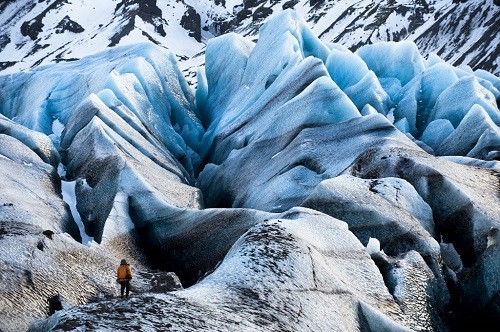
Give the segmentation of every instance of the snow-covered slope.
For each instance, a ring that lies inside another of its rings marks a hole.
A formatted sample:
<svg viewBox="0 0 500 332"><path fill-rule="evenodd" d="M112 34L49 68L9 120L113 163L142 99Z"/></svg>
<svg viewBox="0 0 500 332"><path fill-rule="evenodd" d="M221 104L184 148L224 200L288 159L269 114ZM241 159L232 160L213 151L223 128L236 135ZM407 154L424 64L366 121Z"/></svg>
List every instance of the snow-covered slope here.
<svg viewBox="0 0 500 332"><path fill-rule="evenodd" d="M233 0L185 0L181 1L167 0L111 0L107 1L93 0L48 0L42 1L18 0L0 2L0 69L5 73L11 73L41 64L77 59L115 45L124 45L145 41L150 41L172 51L181 62L181 67L192 75L191 67L200 65L204 62L199 56L208 40L223 33L236 32L248 36L257 37L259 29L271 16L287 8L293 8L304 17L315 33L324 43L333 42L340 43L353 51L364 45L382 41L414 40L424 56L433 52L454 65L468 65L475 69L484 69L495 74L499 73L500 36L499 31L500 4L493 0L476 0L462 1L440 0L346 1L304 0L255 0L251 1Z"/></svg>
<svg viewBox="0 0 500 332"><path fill-rule="evenodd" d="M498 107L500 78L486 71L455 67L434 55L425 59L413 42L385 42L361 47L354 53L340 44L323 43L298 13L290 9L274 15L260 30L257 41L232 33L208 41L204 70L199 71L196 91L188 85L174 54L151 42L116 47L75 61L44 66L0 77L0 272L0 329L8 331L31 328L36 331L95 328L112 331L130 328L161 329L162 325L182 330L249 331L353 331L445 331L459 327L484 329L499 322L499 258L500 200L499 191L500 111ZM113 263L125 257L134 267L133 298L130 303L117 300ZM156 269L176 272L186 289L167 294L158 294ZM43 321L45 305L49 298L56 302L48 309L65 309ZM68 183L74 191L62 193ZM82 233L94 241L83 241Z"/></svg>
<svg viewBox="0 0 500 332"><path fill-rule="evenodd" d="M0 69L10 68L5 72L12 72L51 62L69 61L86 56L116 45L126 45L143 41L151 41L170 50L181 59L193 56L202 49L203 44L188 35L190 34L179 24L186 9L185 3L177 1L137 1L121 0L103 1L97 0L85 1L81 0L75 1L58 0L46 1L21 0L0 2Z"/></svg>
<svg viewBox="0 0 500 332"><path fill-rule="evenodd" d="M358 0L354 1L342 0L333 1L321 0L304 0L272 1L268 0L240 1L213 1L225 3L226 13L214 10L200 11L209 13L206 21L214 32L236 31L245 35L256 36L259 28L270 16L287 8L293 8L305 18L317 36L324 42L337 42L354 51L362 46L382 41L393 41L408 40L415 41L423 55L427 55L433 52L454 65L468 65L476 69L480 68L499 74L500 32L500 3L494 0L478 1L402 0L384 1Z"/></svg>

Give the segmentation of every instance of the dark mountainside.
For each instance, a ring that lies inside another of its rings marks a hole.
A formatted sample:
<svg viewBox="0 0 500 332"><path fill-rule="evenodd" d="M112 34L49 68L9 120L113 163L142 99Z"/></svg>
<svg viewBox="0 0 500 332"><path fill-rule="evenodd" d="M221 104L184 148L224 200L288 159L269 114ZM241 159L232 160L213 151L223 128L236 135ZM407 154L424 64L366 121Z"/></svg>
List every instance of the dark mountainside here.
<svg viewBox="0 0 500 332"><path fill-rule="evenodd" d="M181 62L181 67L192 75L196 71L191 67L201 65L200 53L209 39L230 32L236 32L249 37L257 37L259 28L272 16L288 8L296 9L306 20L323 42L339 43L354 51L365 45L381 41L393 41L410 40L415 42L424 56L434 53L455 66L468 65L474 70L481 69L499 75L500 33L500 6L497 0L470 0L466 1L436 0L347 1L279 0L222 1L218 0L197 1L147 0L116 0L105 3L86 1L85 7L79 1L55 0L38 1L18 0L0 2L0 70L10 69L9 73L43 64L64 61L70 61L115 45L124 45L140 41L149 41L171 50Z"/></svg>

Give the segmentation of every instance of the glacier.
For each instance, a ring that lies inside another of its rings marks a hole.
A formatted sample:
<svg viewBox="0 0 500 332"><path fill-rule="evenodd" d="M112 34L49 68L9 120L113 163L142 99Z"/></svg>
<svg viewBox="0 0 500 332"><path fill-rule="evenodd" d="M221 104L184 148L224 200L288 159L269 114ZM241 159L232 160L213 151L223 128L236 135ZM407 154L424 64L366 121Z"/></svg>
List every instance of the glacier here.
<svg viewBox="0 0 500 332"><path fill-rule="evenodd" d="M495 233L499 229L500 78L485 71L454 67L435 55L424 58L413 42L384 42L365 46L354 52L338 44L324 44L293 9L278 13L261 28L257 42L232 32L207 42L205 64L198 70L196 90L189 86L173 54L150 43L121 46L71 62L48 65L0 77L0 183L0 259L0 270L8 282L0 288L1 330L14 331L18 325L38 331L83 327L90 320L93 329L118 330L126 328L117 313L142 316L133 323L155 328L262 331L267 330L335 331L376 330L447 331L458 326L477 326L476 317L497 324L499 320L498 242ZM131 302L115 304L114 263L125 256L137 273ZM162 294L151 291L148 272L175 271L185 288ZM73 182L76 206L84 231L84 241L61 188ZM44 320L47 299L60 294L64 308Z"/></svg>

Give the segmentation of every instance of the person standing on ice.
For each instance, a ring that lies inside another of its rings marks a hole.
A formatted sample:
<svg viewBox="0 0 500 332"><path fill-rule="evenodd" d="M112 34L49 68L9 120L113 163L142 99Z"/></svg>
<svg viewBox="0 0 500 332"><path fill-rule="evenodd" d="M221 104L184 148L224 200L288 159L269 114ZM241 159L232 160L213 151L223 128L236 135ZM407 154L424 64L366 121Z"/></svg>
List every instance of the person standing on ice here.
<svg viewBox="0 0 500 332"><path fill-rule="evenodd" d="M120 265L117 270L117 282L119 282L121 286L121 298L125 297L124 296L124 289L126 294L127 299L129 297L130 281L132 279L132 275L131 271L130 266L125 259L121 259Z"/></svg>

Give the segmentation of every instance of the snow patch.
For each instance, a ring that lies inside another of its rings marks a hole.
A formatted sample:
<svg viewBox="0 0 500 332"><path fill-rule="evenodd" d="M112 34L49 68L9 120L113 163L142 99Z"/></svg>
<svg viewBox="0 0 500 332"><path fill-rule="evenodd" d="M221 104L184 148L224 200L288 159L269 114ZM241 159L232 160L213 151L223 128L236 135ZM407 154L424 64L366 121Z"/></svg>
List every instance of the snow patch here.
<svg viewBox="0 0 500 332"><path fill-rule="evenodd" d="M366 248L367 253L371 255L380 252L380 243L378 239L370 237L367 245Z"/></svg>
<svg viewBox="0 0 500 332"><path fill-rule="evenodd" d="M82 244L89 245L93 241L93 237L91 237L86 234L84 226L79 213L76 206L76 200L75 187L76 181L66 181L62 180L61 183L62 192L63 200L67 203L70 208L73 217L79 229L82 240ZM60 176L66 172L63 165L59 164L58 168L58 172Z"/></svg>

